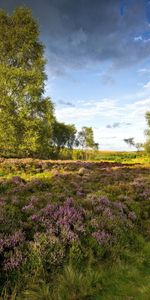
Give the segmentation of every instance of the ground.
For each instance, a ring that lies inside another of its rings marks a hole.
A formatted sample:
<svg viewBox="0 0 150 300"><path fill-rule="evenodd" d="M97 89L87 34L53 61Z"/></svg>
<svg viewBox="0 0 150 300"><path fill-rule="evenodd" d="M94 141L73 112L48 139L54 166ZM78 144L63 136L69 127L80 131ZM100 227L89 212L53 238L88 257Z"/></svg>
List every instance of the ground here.
<svg viewBox="0 0 150 300"><path fill-rule="evenodd" d="M29 159L1 159L0 166L0 222L0 263L1 273L0 277L1 299L60 299L64 300L101 299L109 300L150 299L150 166L147 161L141 164L126 164L113 162L65 161L45 161Z"/></svg>

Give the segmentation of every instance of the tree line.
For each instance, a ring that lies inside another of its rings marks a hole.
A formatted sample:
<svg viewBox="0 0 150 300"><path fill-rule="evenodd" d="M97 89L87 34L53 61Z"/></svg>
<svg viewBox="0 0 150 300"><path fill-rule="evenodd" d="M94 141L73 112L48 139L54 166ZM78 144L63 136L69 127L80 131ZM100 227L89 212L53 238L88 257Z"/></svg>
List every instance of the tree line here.
<svg viewBox="0 0 150 300"><path fill-rule="evenodd" d="M146 138L146 142L144 143L139 143L135 142L133 137L129 138L125 138L124 141L129 147L135 147L137 150L138 151L145 149L145 150L149 155L150 153L150 112L147 112L146 115L145 115L148 128L145 131Z"/></svg>
<svg viewBox="0 0 150 300"><path fill-rule="evenodd" d="M83 127L78 133L74 125L57 122L54 112L54 106L51 98L44 96L46 76L45 69L46 62L44 58L44 46L39 40L39 31L37 22L33 18L30 9L20 7L14 10L13 14L9 15L3 10L0 11L0 96L0 149L1 153L7 153L11 156L27 156L48 158L54 156L58 156L61 148L66 147L70 149L74 147L89 148L98 148L98 144L94 142L93 130L92 127Z"/></svg>
<svg viewBox="0 0 150 300"><path fill-rule="evenodd" d="M59 153L62 148L72 149L74 147L83 149L98 149L99 144L94 141L93 128L84 126L78 133L74 124L59 123L56 119L54 111L54 105L50 97L44 97L45 87L45 82L47 78L45 71L46 62L44 56L44 46L39 40L39 32L38 25L32 16L32 12L26 8L20 7L15 10L10 16L4 11L0 9L0 154L2 155L45 158L59 157ZM148 127L146 131L147 140L144 146L147 152L150 153L150 111L146 115ZM133 146L140 150L143 145L135 142L133 138L123 139L129 146Z"/></svg>

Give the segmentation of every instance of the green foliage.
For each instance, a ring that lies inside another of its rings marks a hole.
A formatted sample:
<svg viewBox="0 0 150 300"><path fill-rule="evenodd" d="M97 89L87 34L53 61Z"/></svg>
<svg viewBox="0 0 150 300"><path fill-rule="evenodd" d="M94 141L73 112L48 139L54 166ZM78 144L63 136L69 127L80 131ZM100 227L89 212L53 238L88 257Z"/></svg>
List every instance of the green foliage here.
<svg viewBox="0 0 150 300"><path fill-rule="evenodd" d="M80 300L89 299L94 299L97 293L101 291L101 273L94 270L90 268L85 268L85 270L81 271L71 265L69 265L64 268L63 274L58 277L57 287L54 291L55 296L51 299L64 300L75 300L82 299Z"/></svg>
<svg viewBox="0 0 150 300"><path fill-rule="evenodd" d="M59 153L58 158L64 160L83 160L102 161L106 161L129 164L132 163L146 163L150 162L148 155L143 151L124 152L106 151L102 151L91 149L87 150L77 149L71 149L64 147L66 148L61 148Z"/></svg>
<svg viewBox="0 0 150 300"><path fill-rule="evenodd" d="M146 118L148 126L150 127L150 112L147 112L146 114Z"/></svg>
<svg viewBox="0 0 150 300"><path fill-rule="evenodd" d="M83 250L82 252L81 245L77 242L75 241L71 246L69 252L69 258L70 264L75 266L82 265L84 257Z"/></svg>
<svg viewBox="0 0 150 300"><path fill-rule="evenodd" d="M59 151L64 148L72 149L76 139L76 130L75 126L57 122L54 116L54 108L50 98L43 97L46 76L45 69L44 48L39 39L39 34L37 22L33 18L30 10L26 8L17 8L12 15L8 15L5 11L0 10L0 96L0 154L7 157L35 157L46 158L54 156L58 158ZM91 127L83 127L81 132L78 134L79 142L82 148L93 148L98 149L98 144L94 142L93 131Z"/></svg>
<svg viewBox="0 0 150 300"><path fill-rule="evenodd" d="M42 233L37 235L35 239L35 243L33 245L33 249L37 249L35 250L38 252L38 256L42 262L43 268L44 269L50 272L62 263L63 260L65 255L65 250L63 246L58 239L54 236L47 236L46 234Z"/></svg>
<svg viewBox="0 0 150 300"><path fill-rule="evenodd" d="M43 97L44 87L44 81L46 77L44 70L45 64L43 53L43 46L38 39L39 34L37 24L33 18L30 10L25 8L17 8L10 17L4 11L0 11L0 93L1 97L0 102L0 150L3 154L22 156L37 155L41 156L46 154L51 144L53 123L54 121L53 110L53 106L50 99Z"/></svg>
<svg viewBox="0 0 150 300"><path fill-rule="evenodd" d="M45 282L41 279L41 280L30 283L30 284L27 290L24 291L24 293L22 293L21 297L17 297L17 299L16 300L34 300L52 300L51 292L51 288L50 285Z"/></svg>
<svg viewBox="0 0 150 300"><path fill-rule="evenodd" d="M56 147L57 154L59 153L61 148L68 147L66 148L72 149L73 146L75 141L76 135L76 129L74 125L67 125L63 123L58 123L60 122L55 121L54 125L53 136L53 142L55 149Z"/></svg>
<svg viewBox="0 0 150 300"><path fill-rule="evenodd" d="M94 142L94 136L92 127L86 127L84 126L78 134L77 139L77 145L81 146L82 149L90 148L94 148L96 144L96 149L98 146L98 144Z"/></svg>
<svg viewBox="0 0 150 300"><path fill-rule="evenodd" d="M149 128L145 131L146 137L147 135L147 140L145 144L145 149L148 154L150 154L150 112L147 112L146 115L146 119L148 127Z"/></svg>

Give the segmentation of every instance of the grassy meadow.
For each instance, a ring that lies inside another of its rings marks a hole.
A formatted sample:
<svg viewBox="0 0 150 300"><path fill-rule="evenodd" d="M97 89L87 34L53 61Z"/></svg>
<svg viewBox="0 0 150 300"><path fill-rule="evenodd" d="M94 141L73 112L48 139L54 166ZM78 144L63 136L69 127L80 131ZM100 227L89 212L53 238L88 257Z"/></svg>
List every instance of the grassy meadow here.
<svg viewBox="0 0 150 300"><path fill-rule="evenodd" d="M9 159L1 158L0 163L0 267L0 299L21 300L100 300L150 300L150 160L143 152L130 152L122 153L98 151L93 159L87 152L87 161L75 160L62 160L56 161L32 159Z"/></svg>

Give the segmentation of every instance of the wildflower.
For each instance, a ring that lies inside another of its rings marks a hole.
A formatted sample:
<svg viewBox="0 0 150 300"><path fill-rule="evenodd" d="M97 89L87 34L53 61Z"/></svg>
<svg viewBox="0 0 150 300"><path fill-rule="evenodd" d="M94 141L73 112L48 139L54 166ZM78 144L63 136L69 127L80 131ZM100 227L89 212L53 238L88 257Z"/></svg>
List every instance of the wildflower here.
<svg viewBox="0 0 150 300"><path fill-rule="evenodd" d="M16 250L14 254L8 259L4 262L4 267L3 267L5 271L12 271L14 269L18 268L21 264L23 261L23 259L22 252L18 250Z"/></svg>
<svg viewBox="0 0 150 300"><path fill-rule="evenodd" d="M128 217L130 219L133 221L137 220L135 219L137 218L135 213L133 212L129 212Z"/></svg>
<svg viewBox="0 0 150 300"><path fill-rule="evenodd" d="M99 231L92 233L92 235L97 241L100 245L104 245L108 243L111 237L111 235L103 230L101 231Z"/></svg>
<svg viewBox="0 0 150 300"><path fill-rule="evenodd" d="M29 219L33 221L38 221L39 220L39 216L34 214L35 215L30 216L30 218Z"/></svg>
<svg viewBox="0 0 150 300"><path fill-rule="evenodd" d="M5 239L5 245L4 243L5 248L13 248L24 241L25 239L24 233L20 230L18 231L17 231L12 235L11 235L6 238Z"/></svg>

